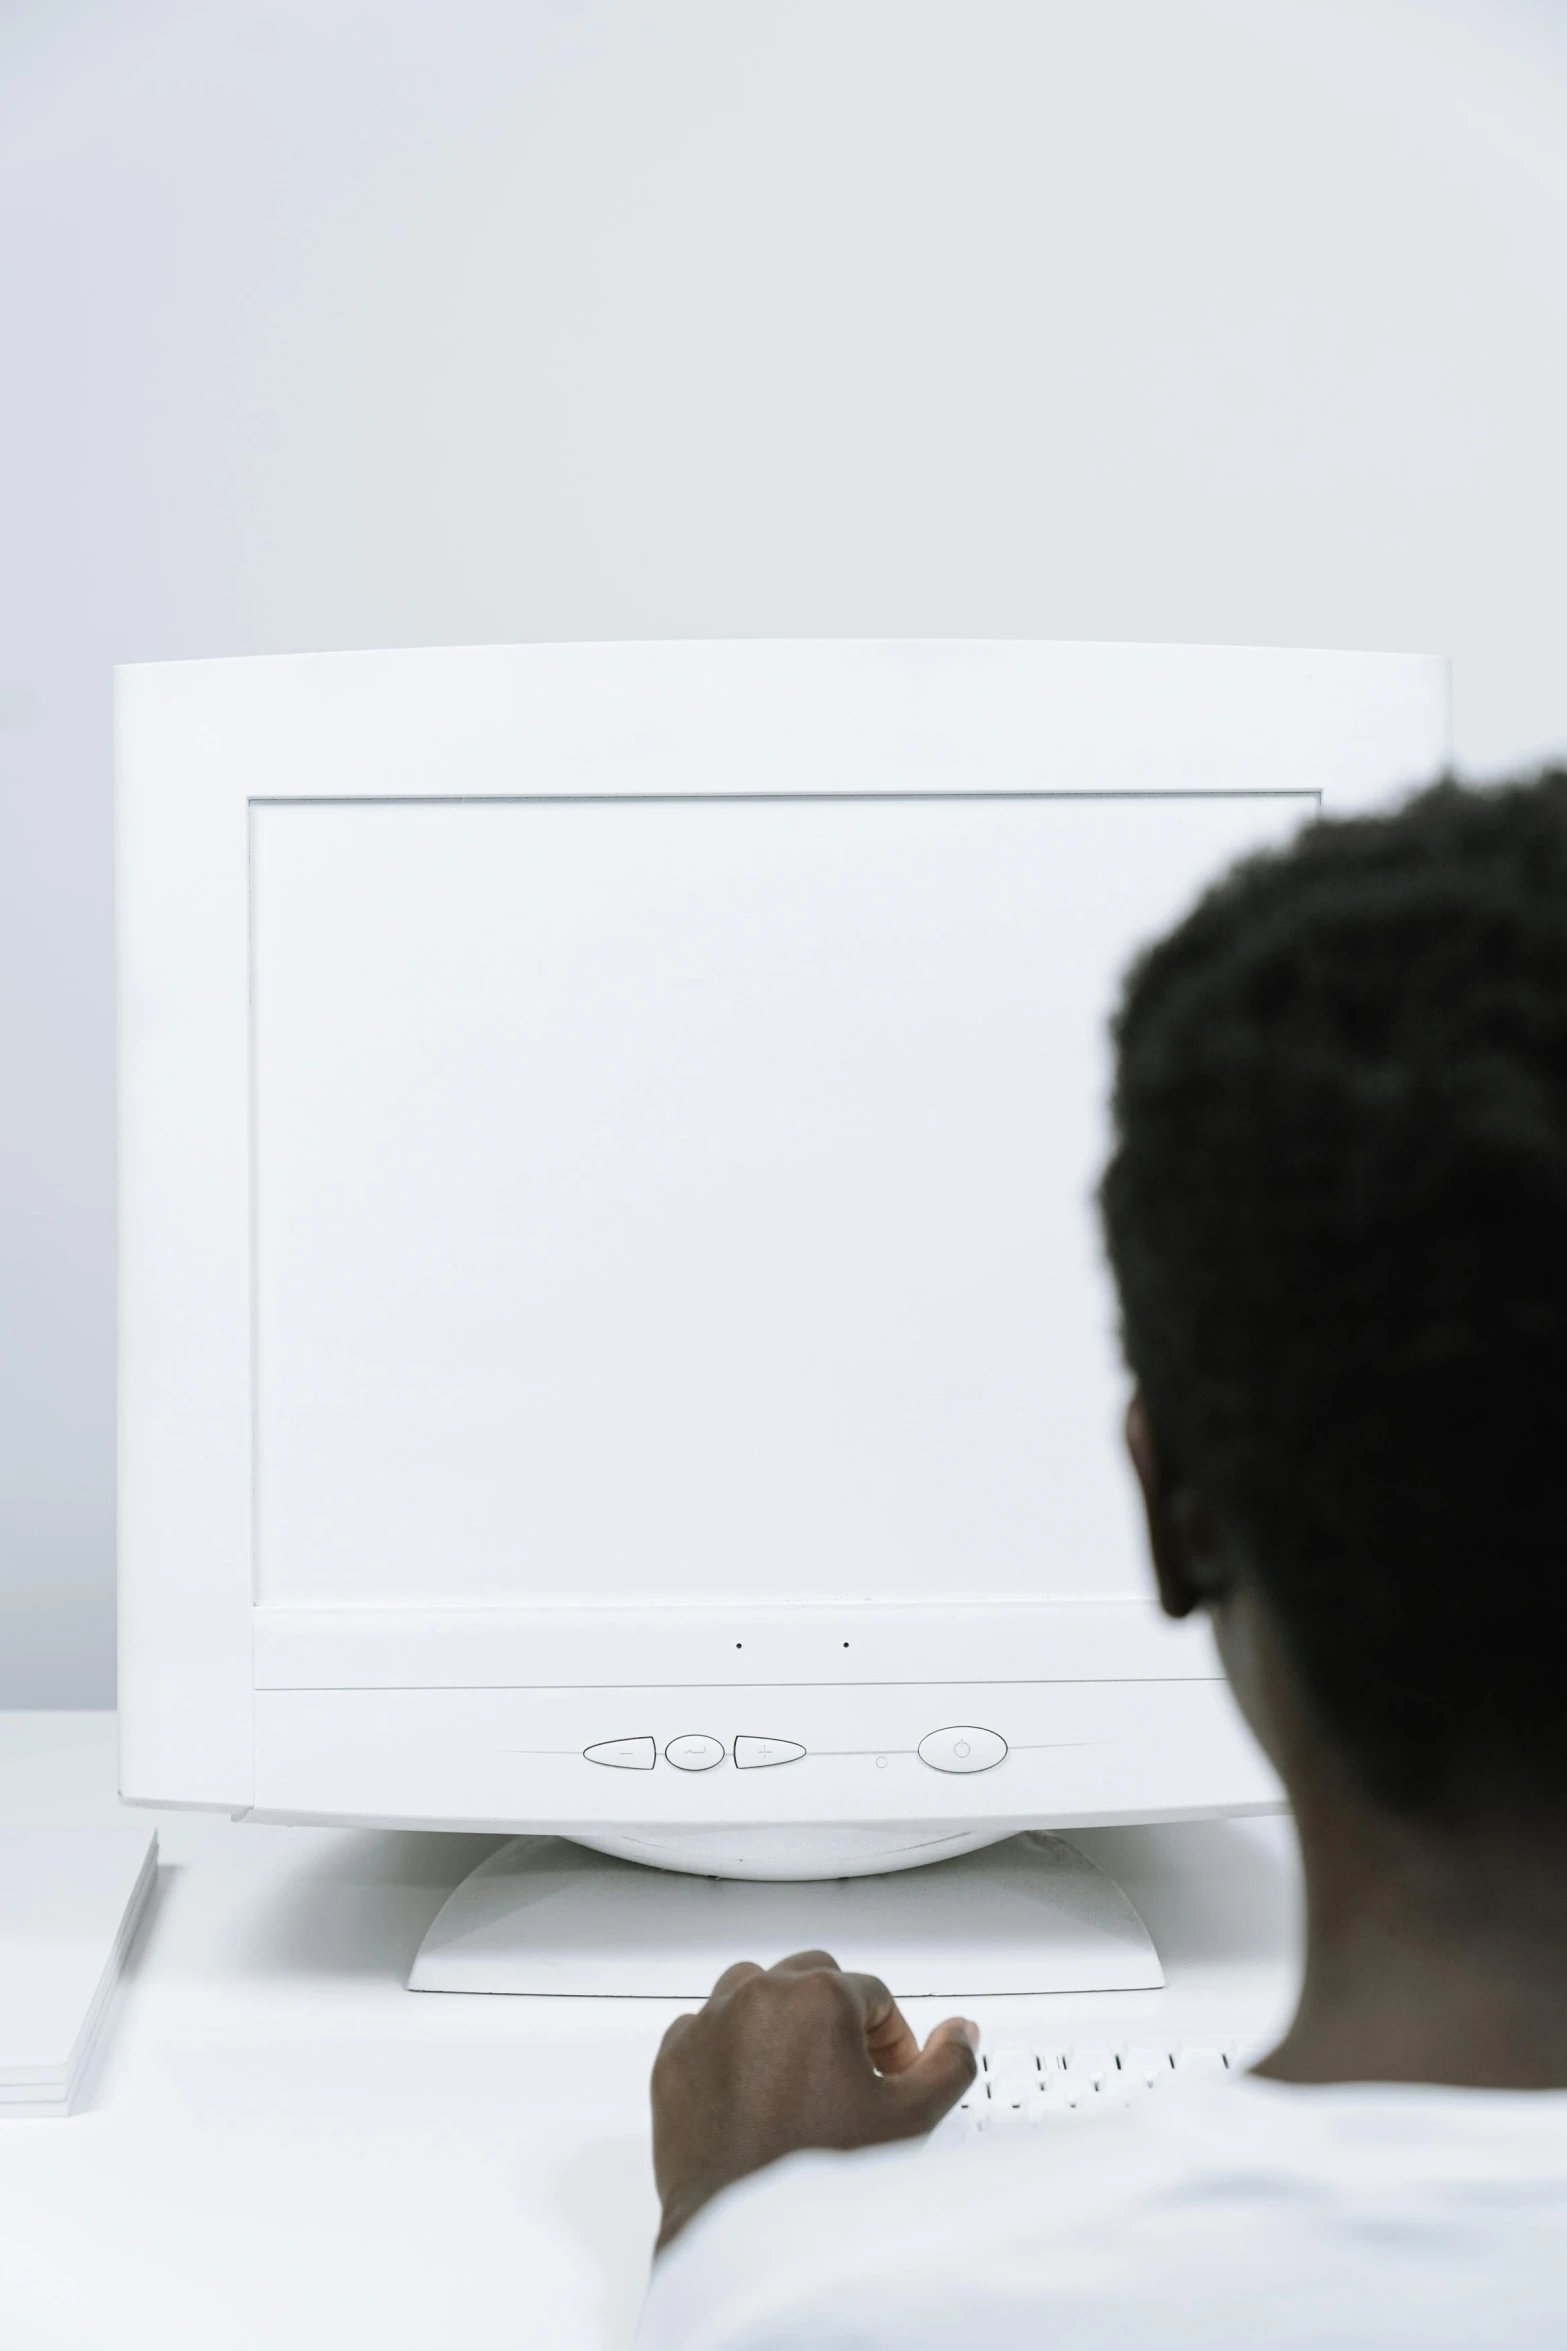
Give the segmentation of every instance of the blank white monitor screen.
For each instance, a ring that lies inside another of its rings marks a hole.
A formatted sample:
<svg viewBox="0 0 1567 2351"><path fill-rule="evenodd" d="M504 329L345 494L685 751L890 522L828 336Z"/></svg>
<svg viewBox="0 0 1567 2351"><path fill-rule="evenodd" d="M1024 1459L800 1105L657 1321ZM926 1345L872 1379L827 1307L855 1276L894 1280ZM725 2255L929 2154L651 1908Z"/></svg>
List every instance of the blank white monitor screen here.
<svg viewBox="0 0 1567 2351"><path fill-rule="evenodd" d="M266 803L251 808L256 1595L261 1604L411 1606L1008 1599L1142 1592L1146 1573L1118 1429L1125 1391L1091 1200L1106 1141L1107 1017L1125 961L1238 852L1289 834L1315 806L1298 794L1215 797L780 798Z"/></svg>

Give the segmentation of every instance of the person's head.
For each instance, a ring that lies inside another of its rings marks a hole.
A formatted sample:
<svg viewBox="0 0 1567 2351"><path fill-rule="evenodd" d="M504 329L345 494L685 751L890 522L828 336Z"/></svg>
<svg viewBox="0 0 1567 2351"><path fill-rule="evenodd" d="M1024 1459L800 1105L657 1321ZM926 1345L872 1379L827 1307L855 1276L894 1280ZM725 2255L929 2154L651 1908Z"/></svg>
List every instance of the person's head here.
<svg viewBox="0 0 1567 2351"><path fill-rule="evenodd" d="M1287 1746L1269 1677L1366 1798L1394 1812L1452 1822L1504 1813L1567 1814L1567 769L1501 789L1436 785L1390 816L1312 825L1287 850L1249 860L1224 879L1130 973L1116 1021L1115 1139L1101 1197L1129 1364L1140 1391L1132 1429L1167 1607L1211 1606L1240 1699L1271 1744Z"/></svg>

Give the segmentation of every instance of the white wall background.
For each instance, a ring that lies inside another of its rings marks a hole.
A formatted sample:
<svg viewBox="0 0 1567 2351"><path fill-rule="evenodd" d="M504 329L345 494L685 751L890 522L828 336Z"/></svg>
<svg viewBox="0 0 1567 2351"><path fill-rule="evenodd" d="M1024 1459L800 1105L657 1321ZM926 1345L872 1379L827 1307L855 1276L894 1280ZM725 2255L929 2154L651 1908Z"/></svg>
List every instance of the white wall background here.
<svg viewBox="0 0 1567 2351"><path fill-rule="evenodd" d="M117 660L377 644L616 635L943 633L1204 639L1451 651L1461 758L1482 770L1567 744L1567 0L0 0L0 1704L98 1704L112 1697L113 1296L110 666Z"/></svg>

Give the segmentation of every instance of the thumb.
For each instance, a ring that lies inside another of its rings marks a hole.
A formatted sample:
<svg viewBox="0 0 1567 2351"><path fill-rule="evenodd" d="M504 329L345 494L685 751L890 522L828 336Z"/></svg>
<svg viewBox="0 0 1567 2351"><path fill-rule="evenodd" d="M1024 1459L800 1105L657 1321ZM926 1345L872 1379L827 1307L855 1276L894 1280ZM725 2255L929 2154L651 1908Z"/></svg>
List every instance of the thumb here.
<svg viewBox="0 0 1567 2351"><path fill-rule="evenodd" d="M931 2129L957 2103L976 2078L979 2027L967 2019L950 2019L933 2029L918 2057L903 2071L886 2079L887 2092L902 2114L911 2132Z"/></svg>

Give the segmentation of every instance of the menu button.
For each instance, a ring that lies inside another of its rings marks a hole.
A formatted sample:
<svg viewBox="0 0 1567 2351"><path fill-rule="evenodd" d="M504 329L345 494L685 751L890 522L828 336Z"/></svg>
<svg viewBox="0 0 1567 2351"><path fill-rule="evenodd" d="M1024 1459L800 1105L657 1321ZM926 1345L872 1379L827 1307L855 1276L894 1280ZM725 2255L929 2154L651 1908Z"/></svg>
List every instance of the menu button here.
<svg viewBox="0 0 1567 2351"><path fill-rule="evenodd" d="M763 1768L785 1764L802 1758L806 1752L804 1746L792 1741L751 1736L736 1736L734 1743L734 1761L737 1768L746 1769Z"/></svg>
<svg viewBox="0 0 1567 2351"><path fill-rule="evenodd" d="M656 1743L652 1735L596 1743L583 1751L585 1759L595 1764L613 1768L636 1770L652 1770L656 1761Z"/></svg>

